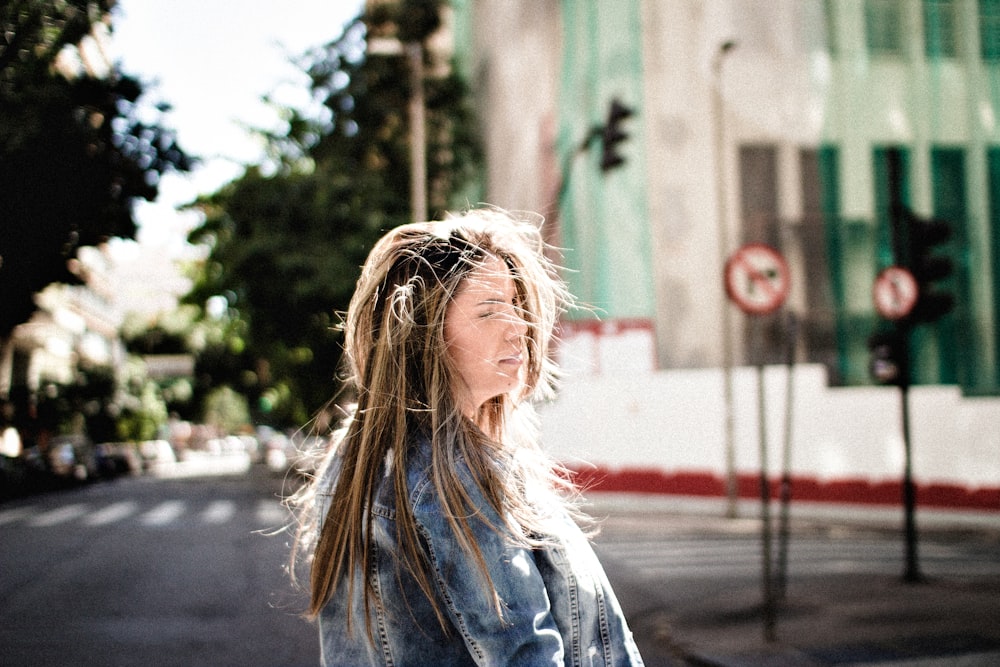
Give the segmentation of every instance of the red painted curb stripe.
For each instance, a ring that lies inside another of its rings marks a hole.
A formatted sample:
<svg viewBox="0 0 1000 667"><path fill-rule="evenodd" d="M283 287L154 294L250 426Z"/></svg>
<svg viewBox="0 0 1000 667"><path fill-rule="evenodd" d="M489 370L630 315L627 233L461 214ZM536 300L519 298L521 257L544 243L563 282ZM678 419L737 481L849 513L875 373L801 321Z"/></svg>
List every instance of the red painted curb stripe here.
<svg viewBox="0 0 1000 667"><path fill-rule="evenodd" d="M642 493L707 497L723 497L727 494L725 480L711 472L664 472L651 469L623 469L589 468L572 471L574 481L582 487L596 491ZM898 505L903 497L901 481L876 482L860 479L821 480L803 475L791 478L791 499L811 502L852 503L868 505ZM1000 512L1000 488L968 488L957 485L916 483L917 504L921 506L952 509L970 509ZM739 498L755 499L760 497L759 475L739 474L737 478ZM773 478L771 482L772 496L777 499L780 493L780 478Z"/></svg>

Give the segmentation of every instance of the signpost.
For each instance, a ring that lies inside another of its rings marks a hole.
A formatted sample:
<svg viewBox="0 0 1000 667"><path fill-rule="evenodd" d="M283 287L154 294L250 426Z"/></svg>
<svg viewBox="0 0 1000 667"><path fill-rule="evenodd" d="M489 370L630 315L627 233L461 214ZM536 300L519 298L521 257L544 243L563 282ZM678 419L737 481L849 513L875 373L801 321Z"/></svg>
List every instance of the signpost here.
<svg viewBox="0 0 1000 667"><path fill-rule="evenodd" d="M724 280L727 295L745 314L756 316L771 314L782 306L788 295L790 284L790 275L786 261L780 253L770 246L762 243L750 243L738 248L728 259L724 268ZM762 572L764 603L764 637L767 642L775 642L775 594L771 569L772 556L771 552L770 485L768 474L766 415L764 404L764 365L762 361L758 365L758 417L759 435L761 516L762 520Z"/></svg>

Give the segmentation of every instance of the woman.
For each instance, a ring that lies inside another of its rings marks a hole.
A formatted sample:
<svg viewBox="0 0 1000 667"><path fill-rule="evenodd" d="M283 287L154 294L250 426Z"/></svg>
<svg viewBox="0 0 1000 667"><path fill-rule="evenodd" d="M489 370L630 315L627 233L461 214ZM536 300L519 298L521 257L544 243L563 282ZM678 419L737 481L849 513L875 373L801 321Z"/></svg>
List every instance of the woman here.
<svg viewBox="0 0 1000 667"><path fill-rule="evenodd" d="M573 519L570 484L538 447L530 399L550 394L553 377L548 345L556 320L569 299L544 251L538 226L493 209L479 209L444 221L412 224L393 229L376 244L365 263L345 321L345 356L357 402L314 481L296 501L308 512L300 528L298 553L312 553L310 614L319 619L323 665L638 665L642 662L616 598L591 547Z"/></svg>

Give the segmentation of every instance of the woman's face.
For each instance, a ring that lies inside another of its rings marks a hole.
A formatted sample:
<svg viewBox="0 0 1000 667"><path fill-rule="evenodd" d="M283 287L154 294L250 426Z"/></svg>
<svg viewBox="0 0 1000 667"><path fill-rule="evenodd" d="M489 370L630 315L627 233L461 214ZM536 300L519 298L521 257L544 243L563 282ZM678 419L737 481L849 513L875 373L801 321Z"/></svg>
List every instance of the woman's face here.
<svg viewBox="0 0 1000 667"><path fill-rule="evenodd" d="M479 408L488 400L517 388L522 381L522 369L525 351L525 339L528 329L518 304L516 288L508 267L502 260L493 257L486 260L481 267L473 271L463 280L445 314L444 335L448 353L460 376L462 386L456 388L460 407L466 416L474 418Z"/></svg>

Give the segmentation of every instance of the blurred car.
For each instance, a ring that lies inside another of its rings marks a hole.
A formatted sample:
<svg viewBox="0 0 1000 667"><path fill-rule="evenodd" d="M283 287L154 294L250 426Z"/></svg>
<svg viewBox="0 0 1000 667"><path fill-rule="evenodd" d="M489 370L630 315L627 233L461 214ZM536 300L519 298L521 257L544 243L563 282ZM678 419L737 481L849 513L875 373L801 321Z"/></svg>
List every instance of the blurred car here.
<svg viewBox="0 0 1000 667"><path fill-rule="evenodd" d="M282 474L289 472L301 475L309 475L316 471L318 459L321 459L327 445L326 439L313 436L304 436L297 434L290 436L280 432L271 430L267 435L266 439L262 439L263 452L262 461L271 472Z"/></svg>
<svg viewBox="0 0 1000 667"><path fill-rule="evenodd" d="M140 473L142 469L142 463L136 444L128 442L107 442L96 445L95 452L99 474L103 477L115 477L120 475Z"/></svg>
<svg viewBox="0 0 1000 667"><path fill-rule="evenodd" d="M177 456L169 441L162 440L151 440L141 442L139 446L143 469L148 470L157 466L171 465L177 462Z"/></svg>
<svg viewBox="0 0 1000 667"><path fill-rule="evenodd" d="M48 466L52 474L61 479L82 482L96 478L99 473L97 457L94 445L86 435L77 434L54 436L49 443L48 450Z"/></svg>
<svg viewBox="0 0 1000 667"><path fill-rule="evenodd" d="M283 473L287 471L292 463L297 457L297 453L294 443L285 434L278 432L271 432L263 444L263 461L269 470L276 473Z"/></svg>

